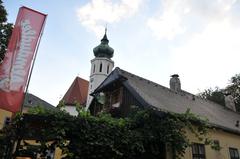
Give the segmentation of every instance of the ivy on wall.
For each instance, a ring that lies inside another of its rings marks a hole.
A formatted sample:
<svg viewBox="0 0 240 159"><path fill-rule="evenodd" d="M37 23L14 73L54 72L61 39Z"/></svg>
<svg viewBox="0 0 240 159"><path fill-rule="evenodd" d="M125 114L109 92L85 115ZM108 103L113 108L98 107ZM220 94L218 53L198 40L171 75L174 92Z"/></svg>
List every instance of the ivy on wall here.
<svg viewBox="0 0 240 159"><path fill-rule="evenodd" d="M167 144L168 151L173 151L173 158L180 158L184 153L186 148L191 145L186 133L187 129L194 133L198 139L207 144L212 144L211 140L206 137L210 127L207 121L201 119L188 111L184 114L162 113L148 109L133 108L128 118L112 118L110 114L106 114L102 113L97 116L92 116L87 112L79 108L79 115L75 117L63 111L44 111L43 109L35 108L36 109L29 114L16 116L11 125L10 125L4 129L5 135L5 139L15 141L23 139L36 139L41 146L32 148L26 141L24 146L18 146L18 154L28 151L46 155L47 150L57 147L61 148L63 152L63 158L70 159L80 159L109 158L120 159L129 158L127 159L144 158L156 159L160 157L164 151Z"/></svg>

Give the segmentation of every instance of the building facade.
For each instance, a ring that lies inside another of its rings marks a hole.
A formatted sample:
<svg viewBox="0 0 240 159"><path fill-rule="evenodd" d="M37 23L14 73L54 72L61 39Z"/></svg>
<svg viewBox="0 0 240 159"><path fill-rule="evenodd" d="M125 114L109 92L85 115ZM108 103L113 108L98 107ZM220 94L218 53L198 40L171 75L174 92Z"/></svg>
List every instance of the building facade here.
<svg viewBox="0 0 240 159"><path fill-rule="evenodd" d="M192 113L209 120L209 123L215 128L209 131L209 137L221 147L221 148L218 152L197 139L194 134L187 130L187 138L191 141L193 146L186 149L186 152L183 158L188 159L235 159L239 158L240 142L240 128L239 126L240 114L233 109L219 105L215 103L201 98L185 91L181 89L181 83L178 75L173 75L170 81L170 88L165 87L153 82L118 68L116 68L92 94L92 95L96 97L101 93L105 95L105 102L99 104L95 99L95 103L90 106L90 110L93 115L103 110L113 112L117 112L117 116L127 116L130 111L132 105L146 108L150 108L156 111L178 113L185 113L189 108ZM171 158L171 152L166 152L166 159Z"/></svg>

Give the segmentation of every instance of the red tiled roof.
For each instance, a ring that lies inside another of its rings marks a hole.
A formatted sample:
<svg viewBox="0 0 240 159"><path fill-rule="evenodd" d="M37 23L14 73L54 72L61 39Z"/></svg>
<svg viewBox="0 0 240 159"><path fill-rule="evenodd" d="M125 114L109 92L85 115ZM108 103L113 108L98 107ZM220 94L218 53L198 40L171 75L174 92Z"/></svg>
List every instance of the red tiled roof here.
<svg viewBox="0 0 240 159"><path fill-rule="evenodd" d="M88 81L83 79L79 77L76 77L72 84L64 96L62 100L64 100L65 104L68 105L75 105L76 103L77 102L81 104L81 105L85 105L87 99L88 89L89 82Z"/></svg>

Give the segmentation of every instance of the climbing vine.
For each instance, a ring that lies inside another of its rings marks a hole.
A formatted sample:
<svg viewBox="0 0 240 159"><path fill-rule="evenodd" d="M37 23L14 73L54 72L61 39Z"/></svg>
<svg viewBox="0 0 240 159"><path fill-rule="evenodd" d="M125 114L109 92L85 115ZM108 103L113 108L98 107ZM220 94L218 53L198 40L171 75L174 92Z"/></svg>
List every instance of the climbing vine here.
<svg viewBox="0 0 240 159"><path fill-rule="evenodd" d="M85 159L102 158L108 158L121 159L126 158L131 159L140 158L147 158L156 159L165 153L165 146L167 150L172 152L174 158L179 158L184 155L185 149L191 144L187 137L187 129L194 133L198 139L208 144L212 144L211 140L206 137L210 127L207 121L200 118L192 113L188 110L184 114L162 113L148 109L133 108L128 118L112 118L110 114L106 114L102 113L97 116L92 116L87 112L79 109L79 116L72 116L63 111L45 111L41 109L31 110L31 114L22 115L17 116L9 126L4 129L5 133L5 138L9 140L18 140L22 139L35 138L40 144L38 148L29 145L26 141L24 146L19 146L16 153L20 154L29 150L30 153L45 155L49 149L53 150L56 147L60 147L63 153L62 157L68 159L74 159L81 158Z"/></svg>

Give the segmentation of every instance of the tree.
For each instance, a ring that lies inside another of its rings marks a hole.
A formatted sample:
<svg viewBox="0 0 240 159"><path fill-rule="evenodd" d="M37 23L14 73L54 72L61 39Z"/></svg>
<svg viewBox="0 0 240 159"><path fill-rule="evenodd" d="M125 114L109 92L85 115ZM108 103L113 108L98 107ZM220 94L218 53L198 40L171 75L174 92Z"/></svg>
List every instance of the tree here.
<svg viewBox="0 0 240 159"><path fill-rule="evenodd" d="M214 102L223 106L225 106L224 94L224 90L220 89L217 87L214 89L210 88L205 90L197 95L199 95L199 96L203 98Z"/></svg>
<svg viewBox="0 0 240 159"><path fill-rule="evenodd" d="M9 23L7 23L7 12L4 7L3 4L2 0L0 0L0 64L3 61L7 48L8 43L12 32L13 26L13 24Z"/></svg>
<svg viewBox="0 0 240 159"><path fill-rule="evenodd" d="M214 102L219 104L225 106L224 95L225 94L231 94L234 98L234 100L236 108L237 111L240 112L240 74L236 74L235 76L231 77L230 82L225 88L221 89L220 90L217 86L215 89L210 88L205 90L197 95L205 99L207 99Z"/></svg>
<svg viewBox="0 0 240 159"><path fill-rule="evenodd" d="M230 83L225 89L226 92L231 94L234 98L235 103L236 107L236 109L239 113L240 111L240 74L237 74L230 79Z"/></svg>

